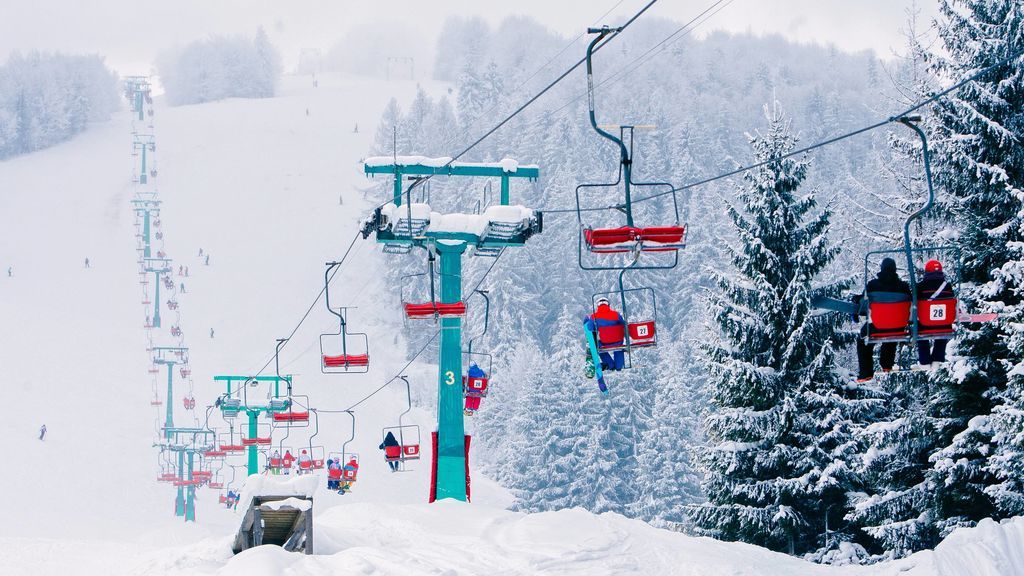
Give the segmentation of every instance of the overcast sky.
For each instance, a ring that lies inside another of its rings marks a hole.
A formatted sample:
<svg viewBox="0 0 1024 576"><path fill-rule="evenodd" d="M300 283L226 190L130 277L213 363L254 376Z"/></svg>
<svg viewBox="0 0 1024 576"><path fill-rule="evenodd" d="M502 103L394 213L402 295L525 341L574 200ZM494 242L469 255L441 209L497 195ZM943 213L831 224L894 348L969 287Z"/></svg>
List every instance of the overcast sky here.
<svg viewBox="0 0 1024 576"><path fill-rule="evenodd" d="M4 0L0 16L0 59L5 60L10 51L46 50L101 53L120 73L147 73L154 56L165 48L214 34L250 34L262 24L286 56L286 65L293 65L302 48L327 50L353 27L371 27L386 36L395 24L418 28L428 39L449 15L479 15L494 23L512 14L529 15L565 36L573 36L618 3L607 22L619 23L649 0L340 0ZM701 33L723 29L736 32L777 33L802 42L832 43L846 51L872 49L885 59L904 44L899 30L905 25L905 11L914 0L735 0L698 29ZM686 22L708 7L714 0L660 0L648 13ZM937 13L934 0L916 1L926 20Z"/></svg>

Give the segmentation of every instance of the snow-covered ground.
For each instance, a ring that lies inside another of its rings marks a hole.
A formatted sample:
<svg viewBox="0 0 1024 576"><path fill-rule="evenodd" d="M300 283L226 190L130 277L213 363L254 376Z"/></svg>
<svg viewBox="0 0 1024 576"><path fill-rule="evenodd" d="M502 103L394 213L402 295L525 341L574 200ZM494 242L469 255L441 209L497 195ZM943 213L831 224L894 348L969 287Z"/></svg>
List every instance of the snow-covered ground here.
<svg viewBox="0 0 1024 576"><path fill-rule="evenodd" d="M1024 520L956 532L935 551L867 569L821 567L751 546L686 537L612 514L594 515L578 509L530 515L506 511L510 495L477 473L473 478L474 504L443 502L427 506L429 461L401 474L390 474L377 449L382 427L393 425L405 406L404 391L395 384L356 408L357 436L351 447L363 457L359 483L346 497L321 490L315 497L315 556L302 556L263 546L232 557L228 546L241 516L216 505L216 490L200 490L197 523L187 525L173 515L174 488L154 482L158 471L153 440L164 412L149 405L153 392L134 251L129 116L125 112L63 145L0 163L0 356L7 412L0 419L0 435L7 443L0 484L6 521L0 524L0 574L589 574L1024 574ZM341 256L370 204L359 191L369 185L359 169L383 109L391 95L408 104L416 85L364 79L323 77L315 90L308 78L286 78L281 97L171 108L156 103L155 129L166 253L190 272L182 295L180 324L190 348L195 414L181 409L189 383L175 383L175 423L189 425L205 420L205 407L220 391L211 378L220 373L250 373L265 365L277 338L287 336L323 284L323 263ZM382 271L388 262L370 242L360 241L332 287L332 301L359 307L349 315L354 329L370 334L373 370L362 376L323 376L318 370L318 334L337 328L320 304L283 353L282 372L295 374L295 394L307 395L322 412L315 444L337 451L350 430L347 415L326 413L349 407L395 375L405 361L396 287L384 285ZM429 407L437 377L426 364L416 364L408 371L415 396ZM275 431L275 444L299 449L314 430ZM165 309L165 325L155 332L155 343L172 343L167 330L180 319ZM427 445L431 413L417 408L407 418L421 426ZM49 431L43 443L35 438L44 422ZM211 256L209 267L198 256L200 247ZM426 85L428 91L440 93L446 86Z"/></svg>

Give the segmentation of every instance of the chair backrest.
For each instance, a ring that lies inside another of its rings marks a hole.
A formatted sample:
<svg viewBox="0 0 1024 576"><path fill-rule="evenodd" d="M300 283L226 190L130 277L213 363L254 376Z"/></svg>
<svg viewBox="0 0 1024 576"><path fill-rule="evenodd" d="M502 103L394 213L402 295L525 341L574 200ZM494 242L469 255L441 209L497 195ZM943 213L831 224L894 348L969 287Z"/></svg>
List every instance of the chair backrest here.
<svg viewBox="0 0 1024 576"><path fill-rule="evenodd" d="M869 321L876 330L901 330L906 328L910 321L910 313L911 299L909 294L886 292L869 292L867 296L869 304Z"/></svg>
<svg viewBox="0 0 1024 576"><path fill-rule="evenodd" d="M917 315L919 325L923 327L947 327L952 325L956 320L957 306L958 302L956 298L945 298L947 299L925 300L919 301L917 305Z"/></svg>

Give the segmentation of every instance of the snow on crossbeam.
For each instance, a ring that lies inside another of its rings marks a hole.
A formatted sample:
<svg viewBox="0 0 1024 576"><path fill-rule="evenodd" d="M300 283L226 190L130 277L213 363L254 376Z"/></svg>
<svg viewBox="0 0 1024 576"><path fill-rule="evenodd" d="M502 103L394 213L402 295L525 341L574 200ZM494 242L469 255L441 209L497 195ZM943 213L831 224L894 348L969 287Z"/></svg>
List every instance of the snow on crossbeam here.
<svg viewBox="0 0 1024 576"><path fill-rule="evenodd" d="M515 159L505 158L497 162L453 162L450 157L431 158L424 156L378 156L364 159L364 173L372 174L445 175L495 177L515 177L535 179L539 177L539 167L535 165L522 165Z"/></svg>

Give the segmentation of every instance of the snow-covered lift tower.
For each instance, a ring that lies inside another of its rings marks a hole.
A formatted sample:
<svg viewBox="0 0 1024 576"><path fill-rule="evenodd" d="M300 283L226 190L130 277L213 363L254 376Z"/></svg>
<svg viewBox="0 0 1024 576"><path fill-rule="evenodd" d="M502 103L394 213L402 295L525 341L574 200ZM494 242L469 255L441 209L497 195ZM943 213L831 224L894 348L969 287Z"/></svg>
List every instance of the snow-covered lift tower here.
<svg viewBox="0 0 1024 576"><path fill-rule="evenodd" d="M215 446L216 440L216 433L212 430L201 428L178 428L168 425L164 430L165 438L164 442L154 444L155 447L177 454L178 462L177 468L178 476L174 483L177 489L175 505L175 516L183 516L186 522L195 522L195 488L205 481L194 469L196 455L205 453Z"/></svg>
<svg viewBox="0 0 1024 576"><path fill-rule="evenodd" d="M441 339L439 355L437 430L433 448L434 454L431 492L431 499L453 498L464 501L468 499L468 438L465 434L463 406L461 316L444 312L462 306L462 258L464 254L496 258L505 247L523 246L530 237L542 231L542 213L519 205L510 205L510 178L538 179L538 166L522 166L515 160L507 159L494 163L453 162L451 158L410 157L374 157L364 160L364 170L367 175L384 174L394 177L394 200L378 209L366 220L362 231L364 238L373 233L386 254L407 254L415 247L423 248L440 260L440 302L431 303L441 326ZM480 214L463 213L443 214L433 212L427 203L411 203L411 185L403 205L403 178L426 176L475 177L500 178L501 184L500 205L489 207ZM406 312L412 316L413 312L407 305Z"/></svg>
<svg viewBox="0 0 1024 576"><path fill-rule="evenodd" d="M156 328L161 327L160 310L160 278L161 274L172 274L171 260L167 258L160 258L144 257L143 259L145 272L154 274L155 287L154 310L152 321L152 326Z"/></svg>
<svg viewBox="0 0 1024 576"><path fill-rule="evenodd" d="M138 184L147 184L148 180L147 163L147 151L151 152L155 152L155 136L151 134L143 134L135 133L133 136L133 150L132 155L140 155L140 171L138 177Z"/></svg>
<svg viewBox="0 0 1024 576"><path fill-rule="evenodd" d="M124 78L124 93L126 98L132 107L132 111L137 117L139 121L144 120L145 111L145 104L151 102L151 85L147 76L128 76Z"/></svg>
<svg viewBox="0 0 1024 576"><path fill-rule="evenodd" d="M153 217L159 217L160 211L160 202L154 194L138 194L131 202L134 211L136 215L141 217L143 221L142 231L143 257L148 258L152 257L151 244L152 237L151 233Z"/></svg>
<svg viewBox="0 0 1024 576"><path fill-rule="evenodd" d="M271 442L270 434L260 435L258 418L262 413L272 422L276 413L288 412L292 404L291 396L280 395L280 387L283 382L290 393L292 385L292 375L278 376L215 375L213 381L226 383L226 392L221 398L220 409L225 418L233 418L243 411L248 417L248 435L241 438L242 445L248 448L247 459L247 473L250 475L259 473L258 458L258 449L260 445L269 446ZM264 403L256 403L248 399L247 387L270 382L273 386L272 396Z"/></svg>
<svg viewBox="0 0 1024 576"><path fill-rule="evenodd" d="M188 358L188 348L182 347L175 347L155 346L151 348L152 358L153 365L162 365L167 367L167 391L165 429L173 428L174 424L173 415L173 406L174 402L173 389L174 365L186 363ZM170 440L170 435L165 437Z"/></svg>

